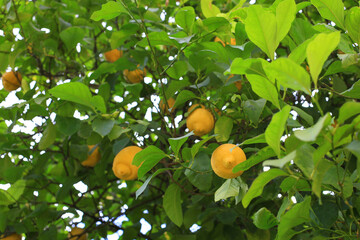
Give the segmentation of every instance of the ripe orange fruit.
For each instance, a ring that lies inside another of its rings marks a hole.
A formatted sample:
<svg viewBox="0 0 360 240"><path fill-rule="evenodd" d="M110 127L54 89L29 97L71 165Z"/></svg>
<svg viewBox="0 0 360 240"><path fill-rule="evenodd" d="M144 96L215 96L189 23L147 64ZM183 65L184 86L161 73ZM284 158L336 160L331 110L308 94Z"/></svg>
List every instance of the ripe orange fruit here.
<svg viewBox="0 0 360 240"><path fill-rule="evenodd" d="M212 168L216 175L217 175L222 178L228 179L233 178L240 176L243 172L244 171L240 171L236 173L233 173L232 170L235 166L242 162L246 161L246 156L242 149L239 147L233 144L223 144L216 148L212 155L211 160L211 164Z"/></svg>
<svg viewBox="0 0 360 240"><path fill-rule="evenodd" d="M219 42L225 47L226 44L229 44L229 42L224 43L224 41L222 41L219 37L215 37L214 42ZM236 39L235 38L231 38L230 43L230 45L236 45Z"/></svg>
<svg viewBox="0 0 360 240"><path fill-rule="evenodd" d="M87 167L94 167L99 161L101 156L99 150L97 146L88 157L86 160L81 162L81 165ZM89 145L88 148L89 148L89 152L96 146L94 145Z"/></svg>
<svg viewBox="0 0 360 240"><path fill-rule="evenodd" d="M76 227L74 227L68 235L68 239L71 240L87 240L88 236L88 234L87 233L83 234L84 230L84 229Z"/></svg>
<svg viewBox="0 0 360 240"><path fill-rule="evenodd" d="M22 238L22 236L18 234L14 233L15 234L12 234L6 237L1 236L0 240L1 239L2 240L21 240Z"/></svg>
<svg viewBox="0 0 360 240"><path fill-rule="evenodd" d="M131 71L127 70L127 69L123 71L123 73L125 77L126 80L131 83L138 83L142 81L146 75L146 70L144 67L144 70L138 69Z"/></svg>
<svg viewBox="0 0 360 240"><path fill-rule="evenodd" d="M109 51L108 51L104 53L104 56L107 61L112 63L116 61L121 57L122 57L123 53L123 51L122 50L114 49Z"/></svg>
<svg viewBox="0 0 360 240"><path fill-rule="evenodd" d="M167 101L168 105L171 110L171 111L169 111L169 109L167 108L166 104L163 103L163 100L160 101L159 105L160 109L164 112L164 110L167 114L168 111L171 112L172 112L176 109L174 108L173 107L175 103L175 99L173 98L169 98Z"/></svg>
<svg viewBox="0 0 360 240"><path fill-rule="evenodd" d="M113 166L112 168L114 173L117 178L124 180L135 180L138 176L138 169L140 168L132 164L133 159L136 154L142 150L140 147L136 146L128 146L130 147L126 147L119 152L115 157L113 162Z"/></svg>
<svg viewBox="0 0 360 240"><path fill-rule="evenodd" d="M194 131L194 135L198 136L202 136L210 132L214 127L215 121L213 116L210 111L206 109L203 105L195 104L189 108L188 112L191 112L187 118L186 120L186 124L189 131ZM196 107L200 106L200 108L196 108ZM195 108L197 109L193 110Z"/></svg>
<svg viewBox="0 0 360 240"><path fill-rule="evenodd" d="M21 86L22 78L21 74L19 72L9 71L11 72L7 72L2 75L2 82L5 90L9 91L9 92L17 89Z"/></svg>

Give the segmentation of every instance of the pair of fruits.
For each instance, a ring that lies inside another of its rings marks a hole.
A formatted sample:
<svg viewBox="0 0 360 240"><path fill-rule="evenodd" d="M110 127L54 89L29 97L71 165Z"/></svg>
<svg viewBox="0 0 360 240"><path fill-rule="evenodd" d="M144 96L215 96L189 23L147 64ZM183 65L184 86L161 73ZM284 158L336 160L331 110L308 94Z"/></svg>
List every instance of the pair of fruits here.
<svg viewBox="0 0 360 240"><path fill-rule="evenodd" d="M9 91L9 92L17 89L21 86L22 78L21 74L18 72L12 71L11 71L4 73L2 76L2 83L5 90Z"/></svg>
<svg viewBox="0 0 360 240"><path fill-rule="evenodd" d="M227 179L235 178L241 175L244 171L240 171L236 173L233 173L232 170L235 166L242 162L246 161L246 156L241 148L233 144L221 144L213 153L211 159L211 165L213 170L219 177ZM137 153L143 150L137 146L130 146L121 150L116 156L113 163L113 171L116 177L123 180L135 180L138 175L137 175L139 167L132 164L133 159Z"/></svg>
<svg viewBox="0 0 360 240"><path fill-rule="evenodd" d="M146 75L146 71L145 67L142 71L142 69L136 69L132 71L127 70L127 69L123 71L123 73L125 77L125 79L131 83L138 83L142 81ZM122 50L114 49L104 53L104 56L107 61L112 63L116 61L123 56L123 52Z"/></svg>
<svg viewBox="0 0 360 240"><path fill-rule="evenodd" d="M126 180L133 180L137 178L138 166L132 165L132 161L136 153L142 150L140 147L134 146L130 146L123 149L118 153L114 159L113 164L113 171L116 176L121 179ZM90 153L85 161L81 161L81 165L87 167L94 167L100 160L101 156L98 147L95 147L95 145L89 145L88 147Z"/></svg>

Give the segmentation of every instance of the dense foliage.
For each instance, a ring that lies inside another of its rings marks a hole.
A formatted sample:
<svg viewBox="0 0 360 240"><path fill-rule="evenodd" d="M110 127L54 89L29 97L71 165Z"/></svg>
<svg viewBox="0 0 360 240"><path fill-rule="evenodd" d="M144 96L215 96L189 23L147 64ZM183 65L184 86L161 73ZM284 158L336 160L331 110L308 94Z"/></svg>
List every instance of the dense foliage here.
<svg viewBox="0 0 360 240"><path fill-rule="evenodd" d="M360 8L357 0L256 0L119 0L115 1L67 0L0 0L0 70L2 74L11 69L22 74L21 88L15 91L0 90L0 205L0 236L16 232L28 239L67 239L67 230L81 222L90 239L99 239L118 232L121 239L190 239L355 239L360 233L360 101L359 60L360 28ZM210 162L213 151L223 143L234 143L244 150L248 160L233 167L233 172L245 171L240 177L225 180L214 174ZM136 154L133 163L139 165L138 179L123 181L114 176L112 169L114 155L127 146L140 146L143 150ZM215 130L201 137L190 134L186 127L189 105L199 103L210 110L215 119ZM94 149L87 145L99 147L101 159L94 167L86 167L81 164ZM113 62L105 60L104 52L118 48L121 58ZM152 226L148 232L140 231L144 219ZM126 73L139 69L132 77ZM136 78L140 83L132 83L131 78Z"/></svg>

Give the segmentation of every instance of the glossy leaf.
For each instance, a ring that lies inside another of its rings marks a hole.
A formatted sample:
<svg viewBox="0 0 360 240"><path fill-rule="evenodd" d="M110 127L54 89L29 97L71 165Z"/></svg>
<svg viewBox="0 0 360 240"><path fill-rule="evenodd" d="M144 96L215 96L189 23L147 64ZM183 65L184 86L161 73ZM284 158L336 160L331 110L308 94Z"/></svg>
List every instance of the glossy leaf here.
<svg viewBox="0 0 360 240"><path fill-rule="evenodd" d="M262 173L254 180L249 190L244 197L242 201L243 207L247 208L251 201L253 199L261 195L264 187L267 184L272 180L280 176L285 176L289 175L285 172L279 169L269 169L271 170Z"/></svg>
<svg viewBox="0 0 360 240"><path fill-rule="evenodd" d="M258 228L266 230L271 228L277 225L278 223L276 218L269 210L264 207L260 209L252 216L252 217L254 225Z"/></svg>
<svg viewBox="0 0 360 240"><path fill-rule="evenodd" d="M274 53L278 45L277 40L277 21L275 15L269 11L266 10L259 5L253 5L248 8L247 13L247 17L245 21L245 26L246 32L250 40L254 43L269 56L270 59L274 59Z"/></svg>
<svg viewBox="0 0 360 240"><path fill-rule="evenodd" d="M309 66L312 79L315 84L315 88L317 88L317 83L319 75L321 72L324 64L327 59L331 53L338 45L340 41L340 32L334 32L330 33L322 33L318 35L309 43L307 47L306 54Z"/></svg>
<svg viewBox="0 0 360 240"><path fill-rule="evenodd" d="M181 204L181 190L179 186L175 184L171 184L167 189L164 196L163 201L163 206L165 211L167 215L173 223L174 223L179 227L182 225L183 221L183 214Z"/></svg>
<svg viewBox="0 0 360 240"><path fill-rule="evenodd" d="M294 132L294 135L299 139L305 142L308 142L315 141L320 132L323 128L329 124L331 118L329 114L326 114L326 115L320 118L316 124L311 127L304 130L298 130Z"/></svg>
<svg viewBox="0 0 360 240"><path fill-rule="evenodd" d="M251 85L253 91L259 96L273 103L276 107L280 108L278 97L278 93L276 87L267 79L258 75L251 74L247 74L249 75L246 75Z"/></svg>
<svg viewBox="0 0 360 240"><path fill-rule="evenodd" d="M280 139L282 136L285 129L285 125L287 121L291 108L290 106L286 105L282 110L278 112L273 116L271 121L265 131L265 137L266 141L271 148L272 146L272 148L277 155L278 156L280 156Z"/></svg>
<svg viewBox="0 0 360 240"><path fill-rule="evenodd" d="M225 116L221 116L216 122L214 131L216 140L219 142L226 142L229 138L233 128L233 120L230 118Z"/></svg>
<svg viewBox="0 0 360 240"><path fill-rule="evenodd" d="M336 25L343 29L345 29L344 24L344 6L343 1L339 0L311 0L311 2L317 9L323 18L330 20L336 23Z"/></svg>
<svg viewBox="0 0 360 240"><path fill-rule="evenodd" d="M95 21L104 20L109 20L114 18L118 16L122 13L128 13L126 9L124 7L121 2L110 1L102 5L101 10L100 10L93 12L93 13L90 18Z"/></svg>
<svg viewBox="0 0 360 240"><path fill-rule="evenodd" d="M140 179L158 163L159 161L167 156L164 152L155 146L148 146L148 147L137 153L133 159L132 164L133 164L140 167L138 171L138 178Z"/></svg>

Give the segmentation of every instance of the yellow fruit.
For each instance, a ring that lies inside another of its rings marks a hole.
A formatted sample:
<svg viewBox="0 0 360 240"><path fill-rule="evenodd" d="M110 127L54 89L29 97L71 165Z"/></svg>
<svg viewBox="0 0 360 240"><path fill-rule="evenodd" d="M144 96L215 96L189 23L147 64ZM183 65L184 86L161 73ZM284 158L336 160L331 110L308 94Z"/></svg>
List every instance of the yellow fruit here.
<svg viewBox="0 0 360 240"><path fill-rule="evenodd" d="M133 159L136 154L142 150L140 147L136 146L130 146L123 149L115 156L112 169L116 177L123 180L135 180L138 176L138 170L140 168L132 164Z"/></svg>
<svg viewBox="0 0 360 240"><path fill-rule="evenodd" d="M81 162L81 165L88 167L94 167L99 161L101 156L99 150L97 146L88 157L86 160ZM89 149L89 153L92 150L95 145L89 145L88 147Z"/></svg>
<svg viewBox="0 0 360 240"><path fill-rule="evenodd" d="M123 73L125 77L126 80L131 83L138 83L142 81L146 75L146 70L144 67L144 70L138 69L131 71L127 70L127 69L123 71Z"/></svg>
<svg viewBox="0 0 360 240"><path fill-rule="evenodd" d="M169 98L167 101L168 105L171 110L170 112L172 112L176 109L174 108L173 107L175 103L175 99L173 98ZM160 109L164 112L164 111L167 112L169 111L167 107L163 102L163 100L161 100L159 104Z"/></svg>
<svg viewBox="0 0 360 240"><path fill-rule="evenodd" d="M227 43L225 44L224 41L222 41L219 37L215 37L214 42L220 42L225 48L225 45L228 44L229 44L229 42L225 42ZM236 39L235 38L231 38L230 42L230 45L236 45Z"/></svg>
<svg viewBox="0 0 360 240"><path fill-rule="evenodd" d="M122 57L123 53L123 51L122 50L114 49L109 51L108 51L104 53L105 58L107 61L112 63L116 61L121 57Z"/></svg>
<svg viewBox="0 0 360 240"><path fill-rule="evenodd" d="M215 121L213 116L210 111L206 109L203 105L195 104L189 108L188 112L191 112L187 118L186 121L187 128L188 128L190 132L194 130L194 135L198 136L202 136L210 132L214 127ZM196 107L200 106L200 108L196 108ZM197 109L193 110L195 108Z"/></svg>
<svg viewBox="0 0 360 240"><path fill-rule="evenodd" d="M223 144L216 148L212 155L211 160L211 165L213 170L219 177L227 179L234 178L240 176L243 172L244 171L240 171L236 173L233 173L232 170L235 166L242 162L246 161L246 156L242 149L239 147L233 144Z"/></svg>
<svg viewBox="0 0 360 240"><path fill-rule="evenodd" d="M76 227L74 227L68 235L68 239L71 240L87 240L88 236L87 236L88 234L87 233L83 234L84 230L84 229Z"/></svg>
<svg viewBox="0 0 360 240"><path fill-rule="evenodd" d="M20 73L19 72L9 71L11 72L7 72L2 75L2 82L5 90L10 91L8 92L18 89L21 85L22 77Z"/></svg>
<svg viewBox="0 0 360 240"><path fill-rule="evenodd" d="M2 240L21 240L22 238L22 236L18 234L14 233L15 234L12 234L6 237L1 236L0 240L1 239Z"/></svg>

